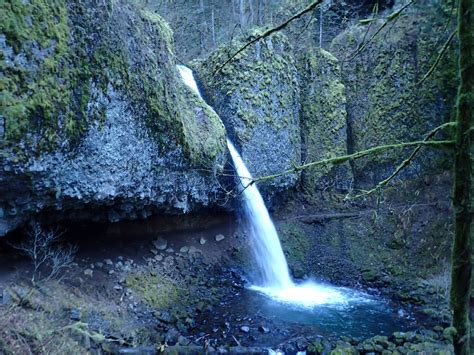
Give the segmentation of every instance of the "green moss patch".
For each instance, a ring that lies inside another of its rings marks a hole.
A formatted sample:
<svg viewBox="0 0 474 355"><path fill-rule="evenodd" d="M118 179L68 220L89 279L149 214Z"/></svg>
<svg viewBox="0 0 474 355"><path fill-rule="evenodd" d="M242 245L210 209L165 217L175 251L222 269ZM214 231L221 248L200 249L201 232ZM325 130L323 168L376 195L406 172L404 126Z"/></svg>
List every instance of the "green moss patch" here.
<svg viewBox="0 0 474 355"><path fill-rule="evenodd" d="M279 226L278 229L282 245L282 247L290 265L294 268L301 269L305 262L310 252L311 243L310 239L311 237L300 225L291 223L286 223Z"/></svg>
<svg viewBox="0 0 474 355"><path fill-rule="evenodd" d="M308 162L326 159L347 154L347 148L346 141L347 137L346 120L346 106L345 88L342 82L341 71L337 59L330 53L321 49L313 49L301 56L298 66L301 80L300 109L300 118L303 144L304 160ZM336 169L331 165L305 170L302 175L302 188L311 194L317 189L321 190L336 183L336 174L340 173L338 177L344 181L338 185L349 185L351 177L347 164Z"/></svg>
<svg viewBox="0 0 474 355"><path fill-rule="evenodd" d="M286 37L281 34L276 34L257 43L237 56L216 73L216 71L233 53L250 39L263 32L258 28L249 31L247 35L234 40L230 45L223 45L218 48L204 61L197 61L193 63L200 81L203 85L204 92L209 103L218 110L222 117L230 114L221 112L232 106L232 115L241 120L243 124L233 124L234 134L243 142L249 141L252 131L259 122L264 123L276 129L291 127L294 123L291 111L295 104L296 69L290 45Z"/></svg>
<svg viewBox="0 0 474 355"><path fill-rule="evenodd" d="M6 39L6 44L12 48L12 54L2 52L0 66L3 74L0 79L0 97L1 113L5 120L5 137L7 141L17 141L29 130L43 130L43 139L47 142L53 142L56 138L58 127L58 115L65 112L64 108L70 105L70 50L69 46L70 32L67 4L65 0L54 0L50 1L34 0L27 2L16 0L2 1L0 12L0 28ZM11 61L17 60L20 64Z"/></svg>
<svg viewBox="0 0 474 355"><path fill-rule="evenodd" d="M435 127L451 119L457 83L456 76L456 53L452 46L446 53L429 79L418 85L420 80L430 68L436 57L446 34L446 24L449 20L442 14L424 13L420 10L402 16L392 25L381 31L365 49L355 57L350 58L357 50L358 45L366 35L367 27L358 25L350 28L334 39L331 49L343 64L343 74L346 87L348 116L352 133L350 143L351 151L361 151L378 145L423 139L424 135ZM382 177L386 177L396 164L410 152L396 151L354 162L356 180L378 180ZM444 155L430 153L411 164L430 168L442 165L447 156L433 164L433 159Z"/></svg>
<svg viewBox="0 0 474 355"><path fill-rule="evenodd" d="M125 280L126 285L134 291L136 295L153 308L168 308L174 304L180 302L182 294L185 290L178 287L176 281L165 275L161 275L154 271L144 271L142 272L130 273Z"/></svg>

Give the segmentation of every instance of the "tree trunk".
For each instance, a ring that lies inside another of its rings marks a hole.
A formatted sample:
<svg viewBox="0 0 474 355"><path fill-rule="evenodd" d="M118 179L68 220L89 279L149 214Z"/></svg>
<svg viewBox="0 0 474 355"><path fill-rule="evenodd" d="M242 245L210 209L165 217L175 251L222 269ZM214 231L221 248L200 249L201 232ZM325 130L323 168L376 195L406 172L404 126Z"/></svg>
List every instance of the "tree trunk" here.
<svg viewBox="0 0 474 355"><path fill-rule="evenodd" d="M201 50L204 51L205 51L206 47L205 42L206 44L206 35L208 31L208 25L207 25L205 9L204 0L200 0L200 9L202 25L201 32L200 40L201 44Z"/></svg>
<svg viewBox="0 0 474 355"><path fill-rule="evenodd" d="M319 47L322 48L323 32L323 10L321 5L319 9L320 13L319 30Z"/></svg>
<svg viewBox="0 0 474 355"><path fill-rule="evenodd" d="M470 155L474 121L473 114L474 92L474 7L473 0L460 0L459 9L458 31L460 46L459 64L460 80L457 105L457 117L455 157L454 166L454 197L453 201L455 216L455 230L452 260L451 304L453 311L453 326L456 330L453 343L456 354L470 355L470 326L469 313L472 265L471 260L471 227L473 214L471 196L472 163Z"/></svg>
<svg viewBox="0 0 474 355"><path fill-rule="evenodd" d="M258 26L262 26L263 25L263 21L262 16L263 18L263 13L262 4L263 0L257 0L257 24Z"/></svg>
<svg viewBox="0 0 474 355"><path fill-rule="evenodd" d="M239 3L239 16L241 29L244 30L246 26L245 9L245 0L240 0Z"/></svg>
<svg viewBox="0 0 474 355"><path fill-rule="evenodd" d="M252 1L254 0L249 0L250 19L249 22L250 26L253 26L254 24L254 14L255 16L254 11L253 3Z"/></svg>
<svg viewBox="0 0 474 355"><path fill-rule="evenodd" d="M211 27L212 43L213 47L216 47L216 42L215 25L215 18L214 5L214 1L212 1L211 8Z"/></svg>

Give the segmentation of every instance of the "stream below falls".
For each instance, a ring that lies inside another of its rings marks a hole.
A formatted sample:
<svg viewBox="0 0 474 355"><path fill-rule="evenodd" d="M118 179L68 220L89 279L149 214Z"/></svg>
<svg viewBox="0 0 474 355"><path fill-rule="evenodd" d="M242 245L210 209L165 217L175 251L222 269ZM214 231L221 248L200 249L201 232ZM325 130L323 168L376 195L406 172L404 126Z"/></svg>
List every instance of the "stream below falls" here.
<svg viewBox="0 0 474 355"><path fill-rule="evenodd" d="M360 302L329 304L312 307L302 307L289 303L280 302L263 294L245 288L223 301L209 314L204 314L198 318L199 330L197 335L215 339L217 344L232 343L232 335L239 334L239 342L245 346L274 346L288 342L292 339L318 336L331 339L335 339L344 336L352 338L365 338L377 335L389 335L396 331L407 331L417 328L414 318L398 308L395 302L373 296L369 296Z"/></svg>

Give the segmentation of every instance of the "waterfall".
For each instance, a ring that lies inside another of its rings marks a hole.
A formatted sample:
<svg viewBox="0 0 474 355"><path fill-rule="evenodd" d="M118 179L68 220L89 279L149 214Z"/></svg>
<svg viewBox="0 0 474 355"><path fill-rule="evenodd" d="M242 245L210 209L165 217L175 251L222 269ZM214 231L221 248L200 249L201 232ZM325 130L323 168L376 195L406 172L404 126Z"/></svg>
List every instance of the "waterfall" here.
<svg viewBox="0 0 474 355"><path fill-rule="evenodd" d="M286 259L283 252L277 232L256 184L251 184L252 177L241 157L231 142L227 139L227 143L242 190L244 204L245 216L248 223L248 231L252 240L254 255L262 278L259 285L251 285L251 289L264 293L278 300L308 307L323 304L344 302L344 296L337 289L317 284L309 281L298 285L291 279Z"/></svg>
<svg viewBox="0 0 474 355"><path fill-rule="evenodd" d="M272 288L287 288L293 285L292 283L287 264L279 239L278 235L261 195L255 183L250 185L252 177L239 154L231 142L227 139L227 145L233 161L236 172L241 182L246 220L248 221L249 231L253 241L253 252L260 269L262 276L262 286Z"/></svg>
<svg viewBox="0 0 474 355"><path fill-rule="evenodd" d="M194 78L193 73L191 69L183 65L178 65L176 66L178 70L183 82L192 90L202 99L201 95L196 82Z"/></svg>
<svg viewBox="0 0 474 355"><path fill-rule="evenodd" d="M252 177L240 155L228 138L227 144L241 186L244 203L245 218L248 223L248 231L252 240L254 255L259 268L258 272L262 276L259 284L248 287L265 294L277 300L307 307L324 304L346 303L348 299L342 289L319 284L309 281L299 284L295 284L290 275L286 259L283 252L277 232L256 184L250 184ZM178 64L177 68L184 83L202 99L191 69Z"/></svg>

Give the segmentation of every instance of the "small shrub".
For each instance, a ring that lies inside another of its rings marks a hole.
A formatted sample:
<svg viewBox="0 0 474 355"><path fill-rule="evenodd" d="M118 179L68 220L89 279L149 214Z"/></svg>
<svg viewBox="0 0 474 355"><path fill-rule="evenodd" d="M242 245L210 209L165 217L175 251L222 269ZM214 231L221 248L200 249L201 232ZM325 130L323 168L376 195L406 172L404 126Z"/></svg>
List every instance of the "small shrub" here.
<svg viewBox="0 0 474 355"><path fill-rule="evenodd" d="M45 230L37 223L32 223L31 227L28 231L25 240L19 243L12 243L11 246L31 258L33 265L33 272L31 280L32 284L36 286L38 283L58 277L63 269L70 267L74 259L74 256L77 250L76 246L62 246L57 244L63 233L56 230Z"/></svg>

